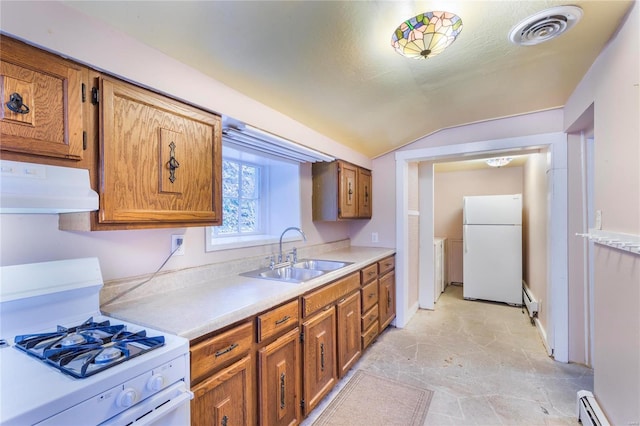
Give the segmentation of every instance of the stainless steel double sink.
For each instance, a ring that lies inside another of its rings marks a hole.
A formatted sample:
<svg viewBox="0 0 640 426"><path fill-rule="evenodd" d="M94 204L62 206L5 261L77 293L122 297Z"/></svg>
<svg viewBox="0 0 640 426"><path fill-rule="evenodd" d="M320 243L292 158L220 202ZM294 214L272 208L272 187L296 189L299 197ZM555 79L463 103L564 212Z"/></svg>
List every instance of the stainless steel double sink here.
<svg viewBox="0 0 640 426"><path fill-rule="evenodd" d="M239 274L242 276L295 283L302 283L325 274L342 268L352 264L352 262L346 262L329 260L311 259L306 259L288 265L271 268L268 267Z"/></svg>

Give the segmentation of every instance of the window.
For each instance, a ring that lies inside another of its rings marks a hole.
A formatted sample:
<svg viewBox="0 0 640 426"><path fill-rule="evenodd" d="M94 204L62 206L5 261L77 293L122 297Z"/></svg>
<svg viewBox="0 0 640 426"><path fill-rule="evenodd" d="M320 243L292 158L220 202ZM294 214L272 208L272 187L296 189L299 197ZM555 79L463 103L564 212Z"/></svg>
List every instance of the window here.
<svg viewBox="0 0 640 426"><path fill-rule="evenodd" d="M214 227L214 234L218 236L234 236L256 234L261 233L262 229L261 198L261 184L262 166L228 158L224 158L222 170L223 202L223 223L221 227Z"/></svg>
<svg viewBox="0 0 640 426"><path fill-rule="evenodd" d="M273 158L267 155L246 151L224 144L223 151L222 183L223 189L223 223L219 227L206 227L206 251L212 251L277 243L281 232L289 226L300 226L300 163Z"/></svg>

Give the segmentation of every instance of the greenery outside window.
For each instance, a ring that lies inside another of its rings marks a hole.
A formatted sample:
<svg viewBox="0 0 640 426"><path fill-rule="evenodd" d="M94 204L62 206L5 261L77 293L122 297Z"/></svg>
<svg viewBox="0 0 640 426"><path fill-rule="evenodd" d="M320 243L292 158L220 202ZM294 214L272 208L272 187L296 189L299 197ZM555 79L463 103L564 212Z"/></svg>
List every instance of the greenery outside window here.
<svg viewBox="0 0 640 426"><path fill-rule="evenodd" d="M223 159L222 178L223 194L223 223L219 227L206 227L206 251L213 251L240 248L277 243L281 232L289 226L300 226L300 163L279 159L265 154L239 149L223 142ZM292 238L285 238L286 242ZM293 233L290 237L296 237Z"/></svg>

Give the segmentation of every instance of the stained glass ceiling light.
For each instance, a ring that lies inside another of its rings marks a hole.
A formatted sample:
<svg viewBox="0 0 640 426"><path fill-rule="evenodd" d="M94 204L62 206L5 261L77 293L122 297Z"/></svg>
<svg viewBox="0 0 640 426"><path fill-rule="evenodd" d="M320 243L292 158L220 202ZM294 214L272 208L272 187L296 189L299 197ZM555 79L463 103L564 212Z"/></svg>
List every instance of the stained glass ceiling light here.
<svg viewBox="0 0 640 426"><path fill-rule="evenodd" d="M463 27L461 18L453 13L441 11L434 11L420 14L401 23L392 35L391 44L398 53L404 56L417 59L424 58L429 58L437 55L446 49L456 38L461 32Z"/></svg>
<svg viewBox="0 0 640 426"><path fill-rule="evenodd" d="M498 157L494 158L490 158L485 160L487 165L491 167L501 167L506 165L512 161L514 159L511 157Z"/></svg>

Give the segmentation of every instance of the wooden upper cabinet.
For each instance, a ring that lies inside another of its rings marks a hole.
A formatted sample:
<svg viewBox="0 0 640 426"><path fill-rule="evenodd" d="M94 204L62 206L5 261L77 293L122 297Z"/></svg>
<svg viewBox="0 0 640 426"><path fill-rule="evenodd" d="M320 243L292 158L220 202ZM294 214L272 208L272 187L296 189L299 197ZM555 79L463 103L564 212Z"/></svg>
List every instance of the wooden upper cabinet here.
<svg viewBox="0 0 640 426"><path fill-rule="evenodd" d="M347 163L339 162L338 174L339 178L338 205L339 211L339 216L342 218L354 218L358 217L358 189L357 185L358 169L357 167Z"/></svg>
<svg viewBox="0 0 640 426"><path fill-rule="evenodd" d="M358 168L358 216L362 218L371 218L372 214L372 180L371 171L363 168Z"/></svg>
<svg viewBox="0 0 640 426"><path fill-rule="evenodd" d="M0 148L4 153L8 152L36 156L30 161L47 163L46 158L52 158L77 161L83 159L83 82L86 88L88 69L62 58L4 36L0 36L0 88L2 95L2 106L0 114Z"/></svg>
<svg viewBox="0 0 640 426"><path fill-rule="evenodd" d="M100 80L100 183L99 187L100 199L99 223L108 224L145 224L152 223L205 226L220 224L222 219L220 182L221 178L221 118L141 88L104 76Z"/></svg>
<svg viewBox="0 0 640 426"><path fill-rule="evenodd" d="M371 171L340 160L332 162L320 162L312 164L313 186L312 198L313 206L312 212L314 221L334 221L344 219L370 219L372 215L372 182Z"/></svg>

